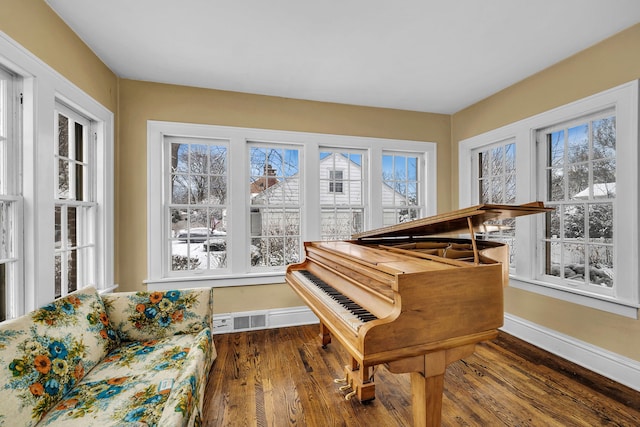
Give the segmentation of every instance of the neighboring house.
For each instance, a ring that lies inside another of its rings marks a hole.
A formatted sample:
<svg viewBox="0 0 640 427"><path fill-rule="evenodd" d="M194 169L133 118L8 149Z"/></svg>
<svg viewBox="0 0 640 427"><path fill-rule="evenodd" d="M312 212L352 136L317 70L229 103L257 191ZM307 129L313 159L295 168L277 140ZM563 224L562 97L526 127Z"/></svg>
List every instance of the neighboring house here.
<svg viewBox="0 0 640 427"><path fill-rule="evenodd" d="M319 161L319 179L320 187L318 196L323 213L323 237L339 234L348 239L353 231L362 231L364 226L364 207L366 203L366 193L364 189L367 184L367 180L361 164L353 161L341 153L330 153ZM300 178L298 174L280 179L276 179L274 170L270 170L266 176L262 177L251 184L252 188L251 201L252 206L251 219L252 235L257 236L262 234L262 230L275 230L282 222L288 202L298 198L300 194ZM407 198L386 184L382 186L382 196L383 206L404 206L408 204ZM324 230L328 224L333 224L334 228L345 230L341 233L328 233ZM385 218L384 224L396 224L398 220L392 211L393 218ZM263 208L274 208L269 210L269 215L262 215Z"/></svg>

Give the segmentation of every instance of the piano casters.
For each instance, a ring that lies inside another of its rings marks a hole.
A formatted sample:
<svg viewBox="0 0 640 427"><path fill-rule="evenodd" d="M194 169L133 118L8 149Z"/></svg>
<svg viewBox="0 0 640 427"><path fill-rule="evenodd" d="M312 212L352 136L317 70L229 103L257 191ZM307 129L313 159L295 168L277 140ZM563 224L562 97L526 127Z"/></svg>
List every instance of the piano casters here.
<svg viewBox="0 0 640 427"><path fill-rule="evenodd" d="M335 379L333 382L343 384L338 390L342 391L352 390L345 395L345 400L350 400L354 397L357 397L360 402L367 403L375 398L375 385L373 379L373 367L361 367L356 360L352 358L351 365L345 365L345 377L340 379Z"/></svg>

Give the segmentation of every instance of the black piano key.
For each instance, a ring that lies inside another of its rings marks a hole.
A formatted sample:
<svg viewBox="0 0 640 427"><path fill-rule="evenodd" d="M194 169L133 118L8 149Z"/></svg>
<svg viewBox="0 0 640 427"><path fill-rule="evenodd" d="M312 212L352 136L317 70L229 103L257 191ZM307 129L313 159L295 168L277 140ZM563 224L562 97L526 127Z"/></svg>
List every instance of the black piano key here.
<svg viewBox="0 0 640 427"><path fill-rule="evenodd" d="M376 320L377 317L349 298L344 295L328 284L308 271L306 270L300 270L300 273L339 303L362 321L365 322Z"/></svg>

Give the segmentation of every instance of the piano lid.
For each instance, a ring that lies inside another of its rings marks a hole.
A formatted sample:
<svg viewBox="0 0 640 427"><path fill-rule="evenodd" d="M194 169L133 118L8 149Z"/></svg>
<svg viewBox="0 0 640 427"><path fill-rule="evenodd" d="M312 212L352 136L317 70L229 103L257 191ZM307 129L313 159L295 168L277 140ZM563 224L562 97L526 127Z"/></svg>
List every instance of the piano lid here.
<svg viewBox="0 0 640 427"><path fill-rule="evenodd" d="M354 239L386 237L431 236L440 234L469 232L469 219L475 231L482 231L482 226L486 221L504 219L533 214L548 212L555 209L544 207L543 202L534 202L520 205L482 204L437 215L377 229L353 234Z"/></svg>

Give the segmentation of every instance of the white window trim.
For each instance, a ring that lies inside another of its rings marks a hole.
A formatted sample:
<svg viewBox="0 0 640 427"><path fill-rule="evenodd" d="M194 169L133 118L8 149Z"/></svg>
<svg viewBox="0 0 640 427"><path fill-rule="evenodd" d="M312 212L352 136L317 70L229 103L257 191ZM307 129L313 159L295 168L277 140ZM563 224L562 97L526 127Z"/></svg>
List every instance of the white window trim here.
<svg viewBox="0 0 640 427"><path fill-rule="evenodd" d="M537 257L535 249L535 230L542 225L542 215L517 218L518 260L517 268L518 276L511 276L510 285L517 288L632 318L637 318L640 305L640 289L638 233L639 218L637 185L639 181L638 164L639 81L633 81L614 88L459 142L459 206L463 207L475 204L476 200L469 184L472 180L472 150L487 145L512 138L516 140L517 204L538 200L536 190L538 179L536 160L536 132L541 129L610 108L615 108L617 140L617 183L616 214L614 228L617 237L615 246L616 256L615 260L617 281L615 297L600 296L558 287L552 284L532 279L535 275L536 262L529 262Z"/></svg>
<svg viewBox="0 0 640 427"><path fill-rule="evenodd" d="M425 205L425 216L436 214L436 144L432 142L400 140L248 128L156 121L147 121L147 174L148 192L147 209L148 263L146 284L152 289L160 289L167 286L177 288L194 286L194 282L207 281L207 285L225 287L272 283L283 283L285 271L249 272L247 235L233 231L242 228L237 224L244 224L244 230L249 230L249 200L247 192L247 184L249 179L247 142L268 142L298 145L302 151L302 162L300 166L304 173L302 209L303 222L302 229L302 241L321 240L319 187L319 153L326 147L365 150L369 158L367 177L382 177L381 156L385 149L422 154L424 161L422 167L425 173L422 197ZM228 224L230 251L227 258L229 273L221 275L210 275L198 277L164 277L162 261L165 236L158 231L165 229L166 218L159 214L162 210L163 164L164 154L162 149L164 136L195 137L229 141L229 164L234 166L230 168ZM366 195L368 206L381 206L382 200L381 186L371 184ZM378 209L367 209L365 221L372 228L382 227L382 211ZM318 221L311 219L310 215L317 215Z"/></svg>
<svg viewBox="0 0 640 427"><path fill-rule="evenodd" d="M20 287L13 303L18 307L17 314L32 310L52 300L54 293L54 194L53 185L54 131L54 113L56 101L63 103L95 122L94 131L97 143L96 150L97 163L96 201L100 204L97 215L98 230L96 241L98 263L96 272L97 282L93 285L102 292L114 288L114 162L114 114L7 35L0 31L0 64L23 78L22 141L21 145L22 175L24 234L22 241L23 269L23 280L24 286Z"/></svg>

